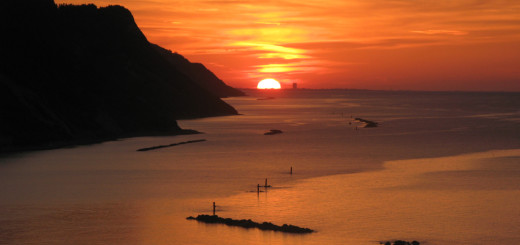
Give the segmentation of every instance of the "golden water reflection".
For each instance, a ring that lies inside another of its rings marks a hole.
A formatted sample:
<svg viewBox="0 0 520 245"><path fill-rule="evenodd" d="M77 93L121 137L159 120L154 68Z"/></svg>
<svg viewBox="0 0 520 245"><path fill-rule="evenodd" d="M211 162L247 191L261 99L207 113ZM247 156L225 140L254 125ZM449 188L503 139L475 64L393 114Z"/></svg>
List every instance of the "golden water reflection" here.
<svg viewBox="0 0 520 245"><path fill-rule="evenodd" d="M220 216L238 219L249 218L259 222L270 221L276 224L292 224L317 230L314 234L289 238L267 233L272 244L292 244L296 237L304 244L374 244L378 241L398 239L421 241L430 244L479 244L484 241L494 244L503 244L512 243L520 237L516 232L520 226L520 208L517 204L520 199L520 193L517 189L520 185L520 166L514 163L520 156L520 150L507 150L432 159L422 159L390 162L385 165L386 169L381 171L323 177L301 181L295 186L281 186L259 193L246 193L218 201L222 208L218 213ZM487 171L485 177L477 174L479 170L491 168L495 171ZM212 229L213 225L202 225L207 229ZM428 178L432 174L437 174L437 178ZM239 240L232 240L234 244L240 244Z"/></svg>

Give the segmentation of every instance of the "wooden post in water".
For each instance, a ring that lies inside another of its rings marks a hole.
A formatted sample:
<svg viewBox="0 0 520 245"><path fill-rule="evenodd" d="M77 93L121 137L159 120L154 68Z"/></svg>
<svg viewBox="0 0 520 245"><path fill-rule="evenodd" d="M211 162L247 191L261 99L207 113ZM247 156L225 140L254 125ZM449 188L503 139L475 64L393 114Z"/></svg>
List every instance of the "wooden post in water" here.
<svg viewBox="0 0 520 245"><path fill-rule="evenodd" d="M291 173L291 176L293 171L291 170L293 170L291 165L290 170L290 175Z"/></svg>
<svg viewBox="0 0 520 245"><path fill-rule="evenodd" d="M267 182L267 178L265 179L265 183L264 187L268 187Z"/></svg>
<svg viewBox="0 0 520 245"><path fill-rule="evenodd" d="M261 192L260 191L260 186L261 185L257 184L257 193Z"/></svg>
<svg viewBox="0 0 520 245"><path fill-rule="evenodd" d="M213 216L215 216L215 212L216 208L215 202L213 202Z"/></svg>

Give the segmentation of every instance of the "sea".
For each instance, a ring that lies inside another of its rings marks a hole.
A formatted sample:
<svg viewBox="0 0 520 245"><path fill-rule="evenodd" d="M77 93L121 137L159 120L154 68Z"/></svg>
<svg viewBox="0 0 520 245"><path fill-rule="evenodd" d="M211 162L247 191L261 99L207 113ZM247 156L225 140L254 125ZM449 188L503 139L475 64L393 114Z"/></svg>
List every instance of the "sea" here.
<svg viewBox="0 0 520 245"><path fill-rule="evenodd" d="M249 96L225 98L241 115L178 121L181 128L198 130L201 134L128 138L96 144L56 149L0 155L0 244L276 244L332 244L373 245L396 240L415 241L429 245L520 244L520 93L494 92L436 92L298 89L294 90L244 90ZM277 225L290 224L315 230L309 234L294 234L198 222L185 217L213 213L213 201L216 205L215 214L223 218L250 219L256 222L271 222ZM199 140L206 140L147 151L136 151L143 148ZM377 127L367 127L363 120L377 123ZM264 135L272 129L281 130L280 134ZM267 182L271 187L261 187Z"/></svg>

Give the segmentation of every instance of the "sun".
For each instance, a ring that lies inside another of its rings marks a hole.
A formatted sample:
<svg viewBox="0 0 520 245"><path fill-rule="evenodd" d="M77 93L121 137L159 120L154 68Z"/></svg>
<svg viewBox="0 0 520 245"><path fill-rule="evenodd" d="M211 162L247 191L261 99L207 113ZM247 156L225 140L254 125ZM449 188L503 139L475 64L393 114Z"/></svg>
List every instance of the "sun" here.
<svg viewBox="0 0 520 245"><path fill-rule="evenodd" d="M258 89L281 89L281 86L279 82L274 79L268 78L269 79L264 79L258 83L257 88Z"/></svg>

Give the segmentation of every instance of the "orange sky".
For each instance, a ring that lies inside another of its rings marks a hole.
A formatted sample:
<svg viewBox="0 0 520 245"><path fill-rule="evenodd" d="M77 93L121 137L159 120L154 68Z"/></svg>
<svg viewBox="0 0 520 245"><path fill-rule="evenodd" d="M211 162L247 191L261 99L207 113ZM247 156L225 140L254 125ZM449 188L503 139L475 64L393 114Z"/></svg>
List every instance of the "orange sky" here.
<svg viewBox="0 0 520 245"><path fill-rule="evenodd" d="M150 41L183 55L192 61L203 63L229 85L242 88L253 88L262 78L274 78L280 81L283 87L290 87L293 82L297 82L299 87L312 88L340 88L418 90L463 90L520 91L520 1L504 0L391 0L347 0L339 1L293 0L265 1L235 0L191 0L187 1L169 0L57 0L56 3L93 3L99 6L119 4L131 10L138 25Z"/></svg>

